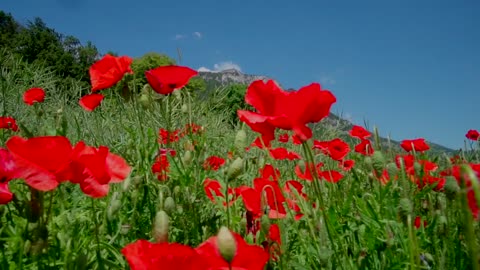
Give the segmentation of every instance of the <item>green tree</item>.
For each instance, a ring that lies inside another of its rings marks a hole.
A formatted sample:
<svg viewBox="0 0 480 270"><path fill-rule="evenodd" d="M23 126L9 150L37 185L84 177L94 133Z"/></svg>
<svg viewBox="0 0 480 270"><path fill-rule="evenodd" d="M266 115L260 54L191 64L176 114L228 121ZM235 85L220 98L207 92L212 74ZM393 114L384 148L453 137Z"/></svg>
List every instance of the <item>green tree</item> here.
<svg viewBox="0 0 480 270"><path fill-rule="evenodd" d="M139 58L135 58L131 66L135 74L134 84L138 92L147 82L144 74L146 71L160 66L173 65L176 63L174 59L171 58L166 55L152 52L146 54Z"/></svg>
<svg viewBox="0 0 480 270"><path fill-rule="evenodd" d="M17 36L21 29L21 25L16 22L10 13L6 13L2 11L0 11L0 47L2 48L6 48L10 49L15 48L17 39Z"/></svg>

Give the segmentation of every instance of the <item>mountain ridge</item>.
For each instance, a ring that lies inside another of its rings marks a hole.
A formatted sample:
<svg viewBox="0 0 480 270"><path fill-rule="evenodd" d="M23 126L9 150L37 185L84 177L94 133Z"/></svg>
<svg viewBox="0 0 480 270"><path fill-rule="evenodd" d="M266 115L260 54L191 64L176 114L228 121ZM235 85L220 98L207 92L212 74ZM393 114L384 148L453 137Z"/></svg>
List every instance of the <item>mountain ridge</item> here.
<svg viewBox="0 0 480 270"><path fill-rule="evenodd" d="M267 76L261 75L246 74L236 69L226 69L228 70L216 71L199 71L199 76L206 82L207 88L216 89L220 87L225 87L232 84L239 84L248 85L257 80L274 80L282 89L283 87L275 79ZM328 117L322 120L322 123L332 126L336 126L341 131L343 135L347 136L349 130L353 127L354 123L339 116L331 112ZM425 140L430 146L432 152L452 154L457 151L442 145ZM396 148L400 148L400 141L393 140L385 137L380 137L380 142L382 146L392 145ZM290 88L285 91L296 91Z"/></svg>

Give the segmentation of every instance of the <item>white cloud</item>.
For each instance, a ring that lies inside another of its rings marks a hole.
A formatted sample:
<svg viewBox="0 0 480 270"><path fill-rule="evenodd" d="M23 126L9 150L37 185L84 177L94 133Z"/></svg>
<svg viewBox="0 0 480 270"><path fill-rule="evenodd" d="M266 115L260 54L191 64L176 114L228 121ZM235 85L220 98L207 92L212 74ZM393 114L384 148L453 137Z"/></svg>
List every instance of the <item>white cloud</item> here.
<svg viewBox="0 0 480 270"><path fill-rule="evenodd" d="M331 85L335 85L336 84L336 80L333 76L325 74L321 74L319 79L321 84Z"/></svg>
<svg viewBox="0 0 480 270"><path fill-rule="evenodd" d="M231 69L234 69L240 72L242 71L240 66L239 65L234 63L231 61L223 61L225 62L221 62L214 64L213 69L210 69L206 67L203 67L203 66L198 69L199 72L219 72Z"/></svg>
<svg viewBox="0 0 480 270"><path fill-rule="evenodd" d="M193 36L199 39L201 39L203 36L201 32L195 31L197 32L193 32Z"/></svg>
<svg viewBox="0 0 480 270"><path fill-rule="evenodd" d="M213 71L207 68L202 66L203 67L201 67L196 71L201 72L211 72Z"/></svg>
<svg viewBox="0 0 480 270"><path fill-rule="evenodd" d="M234 69L241 72L241 67L237 64L234 63L230 61L225 61L227 62L222 62L215 64L214 65L214 70L217 71L222 71L230 69Z"/></svg>
<svg viewBox="0 0 480 270"><path fill-rule="evenodd" d="M187 38L187 36L182 34L176 34L174 38L173 39L175 40L179 40Z"/></svg>

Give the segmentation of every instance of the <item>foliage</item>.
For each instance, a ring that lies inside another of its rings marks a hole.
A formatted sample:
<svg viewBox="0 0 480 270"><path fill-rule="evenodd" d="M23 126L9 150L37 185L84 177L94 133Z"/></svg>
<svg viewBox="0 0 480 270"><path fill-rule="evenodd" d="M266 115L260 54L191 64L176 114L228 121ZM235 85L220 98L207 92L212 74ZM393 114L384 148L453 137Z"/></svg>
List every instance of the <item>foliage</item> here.
<svg viewBox="0 0 480 270"><path fill-rule="evenodd" d="M89 41L84 46L76 37L57 33L54 29L50 28L39 18L30 21L24 26L15 21L11 15L0 10L0 48L9 50L22 57L23 60L29 63L39 64L45 67L49 67L58 75L65 78L71 78L85 82L89 82L88 69L92 63L98 59L99 55L97 48Z"/></svg>
<svg viewBox="0 0 480 270"><path fill-rule="evenodd" d="M153 52L149 52L151 53L147 53L140 57L135 59L132 64L132 69L136 75L133 83L136 89L141 89L147 82L145 76L145 72L151 69L161 66L171 65L175 64L175 60L166 55Z"/></svg>

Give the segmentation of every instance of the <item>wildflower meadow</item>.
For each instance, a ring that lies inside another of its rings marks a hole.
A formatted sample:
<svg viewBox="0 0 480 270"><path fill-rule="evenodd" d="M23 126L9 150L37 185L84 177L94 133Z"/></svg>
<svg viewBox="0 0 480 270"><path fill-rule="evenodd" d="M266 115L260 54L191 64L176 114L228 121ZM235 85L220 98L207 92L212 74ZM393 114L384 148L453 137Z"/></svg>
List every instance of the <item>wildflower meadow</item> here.
<svg viewBox="0 0 480 270"><path fill-rule="evenodd" d="M86 89L36 65L24 66L7 54L2 54L0 138L0 269L238 269L250 270L273 269L479 269L479 225L480 181L479 132L474 129L465 131L466 148L456 155L431 153L429 143L423 138L405 138L399 148L380 143L378 130L355 125L347 134L323 123L337 101L334 89L327 89L315 82L293 91L285 91L274 80L258 80L251 83L242 98L248 106L238 109L220 106L226 101L220 89L207 99L199 99L190 84L198 72L183 65L161 65L140 73L132 71L132 57L106 54L89 67L90 87ZM138 77L148 82L139 87L134 83ZM237 121L231 123L226 118L233 113Z"/></svg>

